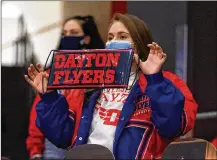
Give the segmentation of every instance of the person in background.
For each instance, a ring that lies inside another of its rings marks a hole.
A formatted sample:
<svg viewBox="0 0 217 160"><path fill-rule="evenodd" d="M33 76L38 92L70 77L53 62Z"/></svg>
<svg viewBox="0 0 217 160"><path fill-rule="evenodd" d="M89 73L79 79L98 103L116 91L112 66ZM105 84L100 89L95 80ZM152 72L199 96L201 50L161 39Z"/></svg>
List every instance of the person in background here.
<svg viewBox="0 0 217 160"><path fill-rule="evenodd" d="M75 16L66 20L63 25L62 33L61 38L59 44L57 48L59 50L70 50L91 49L104 49L104 43L99 34L98 29L92 16L85 16L83 17L79 16ZM37 104L40 100L41 99L39 95L37 95L32 106L30 114L29 131L29 135L26 140L26 146L29 153L30 159L34 160L39 159L43 156L43 159L62 159L64 155L65 151L65 150L58 148L49 141L35 124L36 118L36 110L35 108ZM59 92L67 98L70 94L72 90L60 90Z"/></svg>
<svg viewBox="0 0 217 160"><path fill-rule="evenodd" d="M134 58L129 79L129 85L131 89L106 88L93 90L91 96L87 99L82 89L74 89L69 98L65 98L55 90L47 90L46 84L42 89L42 78L47 83L48 74L44 72L43 67L39 64L35 66L31 64L28 69L29 73L24 77L30 85L40 93L41 101L37 104L36 109L37 113L36 124L50 141L57 146L63 148L70 148L85 144L97 144L107 147L113 154L116 159L157 159L161 158L163 150L172 141L185 134L194 127L198 106L184 81L174 74L170 72L162 70L162 66L165 62L167 56L159 45L153 41L150 31L144 22L136 16L130 15L116 14L111 21L108 31L108 37L106 47L108 49L134 49ZM77 129L78 122L80 123ZM42 92L47 91L47 93Z"/></svg>

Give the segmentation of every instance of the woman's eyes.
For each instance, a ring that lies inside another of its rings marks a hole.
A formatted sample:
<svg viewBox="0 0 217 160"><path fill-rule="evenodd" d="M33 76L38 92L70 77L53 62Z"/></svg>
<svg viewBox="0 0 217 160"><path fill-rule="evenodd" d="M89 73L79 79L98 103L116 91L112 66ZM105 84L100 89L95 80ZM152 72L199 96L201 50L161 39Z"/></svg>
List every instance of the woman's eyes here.
<svg viewBox="0 0 217 160"><path fill-rule="evenodd" d="M124 40L128 39L128 36L124 35L118 35L117 38L115 38L112 36L108 36L107 41L110 41L114 39L119 40Z"/></svg>
<svg viewBox="0 0 217 160"><path fill-rule="evenodd" d="M78 31L72 30L67 30L69 31L64 31L62 32L62 36L76 36L80 34Z"/></svg>
<svg viewBox="0 0 217 160"><path fill-rule="evenodd" d="M80 34L76 31L70 31L70 35L77 35Z"/></svg>
<svg viewBox="0 0 217 160"><path fill-rule="evenodd" d="M127 39L127 36L120 36L121 41L122 40Z"/></svg>
<svg viewBox="0 0 217 160"><path fill-rule="evenodd" d="M112 37L108 37L107 40L110 41L114 38Z"/></svg>

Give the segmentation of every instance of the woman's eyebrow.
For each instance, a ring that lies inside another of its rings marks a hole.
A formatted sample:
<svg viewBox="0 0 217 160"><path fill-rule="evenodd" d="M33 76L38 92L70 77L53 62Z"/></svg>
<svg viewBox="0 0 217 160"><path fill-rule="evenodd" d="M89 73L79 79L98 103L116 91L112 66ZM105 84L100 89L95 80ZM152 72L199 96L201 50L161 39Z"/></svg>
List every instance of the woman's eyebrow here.
<svg viewBox="0 0 217 160"><path fill-rule="evenodd" d="M63 30L64 32L71 31L77 31L77 29L68 29L70 30L65 29Z"/></svg>
<svg viewBox="0 0 217 160"><path fill-rule="evenodd" d="M77 32L79 30L77 29L70 29L71 32Z"/></svg>
<svg viewBox="0 0 217 160"><path fill-rule="evenodd" d="M127 32L121 31L117 33L120 34L125 34L129 35L129 33Z"/></svg>
<svg viewBox="0 0 217 160"><path fill-rule="evenodd" d="M118 34L124 34L131 35L127 32L122 31L118 32L116 33ZM114 34L110 32L107 34L113 36Z"/></svg>
<svg viewBox="0 0 217 160"><path fill-rule="evenodd" d="M110 32L107 34L113 36L113 33Z"/></svg>

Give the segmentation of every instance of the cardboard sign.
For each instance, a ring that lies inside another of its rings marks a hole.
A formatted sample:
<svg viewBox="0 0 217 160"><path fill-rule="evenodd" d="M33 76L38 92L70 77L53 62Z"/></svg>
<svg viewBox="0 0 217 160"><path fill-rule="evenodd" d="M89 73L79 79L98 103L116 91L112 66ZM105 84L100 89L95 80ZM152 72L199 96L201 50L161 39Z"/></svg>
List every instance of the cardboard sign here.
<svg viewBox="0 0 217 160"><path fill-rule="evenodd" d="M48 85L48 89L60 89L65 88L63 89L88 88L109 88L113 87L118 88L126 88L128 85L129 78L133 56L133 50L121 50L101 49L99 50L59 50L54 51L54 55L52 61L51 71L49 76Z"/></svg>

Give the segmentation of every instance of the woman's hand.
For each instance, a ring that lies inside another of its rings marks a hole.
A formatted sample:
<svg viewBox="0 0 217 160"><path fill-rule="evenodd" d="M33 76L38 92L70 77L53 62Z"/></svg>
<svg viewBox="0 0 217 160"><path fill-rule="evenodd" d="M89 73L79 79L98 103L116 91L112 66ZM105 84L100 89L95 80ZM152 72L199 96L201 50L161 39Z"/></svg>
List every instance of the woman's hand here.
<svg viewBox="0 0 217 160"><path fill-rule="evenodd" d="M150 50L149 55L146 61L144 62L143 63L140 59L140 67L144 74L151 74L158 73L161 69L162 66L165 61L167 56L165 55L167 54L163 53L163 51L162 49L157 43L153 42L154 43L146 45L150 48ZM139 59L138 55L134 54L134 58L135 58L137 65L138 63L138 59Z"/></svg>
<svg viewBox="0 0 217 160"><path fill-rule="evenodd" d="M45 72L44 71L43 67L39 64L36 65L36 69L32 63L28 69L28 75L30 76L24 75L24 76L27 82L35 89L40 93L46 93L47 91L47 87L48 79L49 75ZM45 83L43 84L44 90L42 87L42 83ZM44 80L41 79L43 78Z"/></svg>

